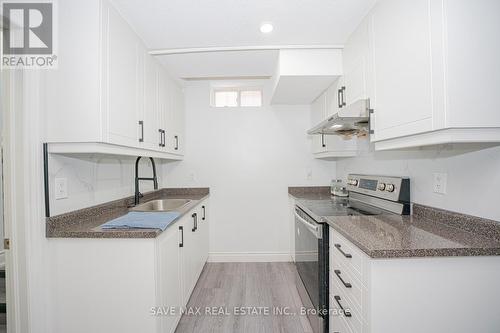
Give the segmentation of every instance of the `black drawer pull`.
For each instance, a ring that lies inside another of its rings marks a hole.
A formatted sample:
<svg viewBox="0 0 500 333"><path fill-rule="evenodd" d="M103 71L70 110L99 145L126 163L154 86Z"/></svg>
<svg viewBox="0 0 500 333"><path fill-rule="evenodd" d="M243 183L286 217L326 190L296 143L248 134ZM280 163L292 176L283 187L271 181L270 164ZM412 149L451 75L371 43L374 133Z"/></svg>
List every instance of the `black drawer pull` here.
<svg viewBox="0 0 500 333"><path fill-rule="evenodd" d="M344 309L340 302L341 300L340 296L336 296L338 295L334 296L334 298L336 302L346 317L351 317L352 315L349 310L344 310Z"/></svg>
<svg viewBox="0 0 500 333"><path fill-rule="evenodd" d="M183 226L179 226L179 229L181 233L181 242L179 243L179 247L183 247L184 245L184 237Z"/></svg>
<svg viewBox="0 0 500 333"><path fill-rule="evenodd" d="M139 139L139 142L143 142L144 140L144 122L141 120L138 122L140 127L141 127L141 135Z"/></svg>
<svg viewBox="0 0 500 333"><path fill-rule="evenodd" d="M342 107L346 106L345 97L345 93L346 87L344 86L341 87L342 95Z"/></svg>
<svg viewBox="0 0 500 333"><path fill-rule="evenodd" d="M202 206L203 213L202 220L205 220L206 218L206 207L204 206Z"/></svg>
<svg viewBox="0 0 500 333"><path fill-rule="evenodd" d="M195 232L197 229L197 213L193 213L192 215L193 221L193 225L192 232Z"/></svg>
<svg viewBox="0 0 500 333"><path fill-rule="evenodd" d="M352 288L352 285L350 283L346 283L341 276L341 271L339 270L334 270L334 272L338 278L346 288Z"/></svg>
<svg viewBox="0 0 500 333"><path fill-rule="evenodd" d="M339 244L334 244L335 247L347 258L352 258L352 255L348 253L346 253L341 249L341 245Z"/></svg>

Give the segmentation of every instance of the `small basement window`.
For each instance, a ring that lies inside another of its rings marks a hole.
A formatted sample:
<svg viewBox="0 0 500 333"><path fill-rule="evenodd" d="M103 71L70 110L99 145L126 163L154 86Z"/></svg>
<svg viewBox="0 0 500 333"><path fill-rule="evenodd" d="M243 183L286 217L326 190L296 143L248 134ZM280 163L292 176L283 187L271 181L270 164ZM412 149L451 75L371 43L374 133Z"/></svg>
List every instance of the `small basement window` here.
<svg viewBox="0 0 500 333"><path fill-rule="evenodd" d="M212 106L217 107L262 107L262 90L258 88L218 88L213 90L212 99Z"/></svg>

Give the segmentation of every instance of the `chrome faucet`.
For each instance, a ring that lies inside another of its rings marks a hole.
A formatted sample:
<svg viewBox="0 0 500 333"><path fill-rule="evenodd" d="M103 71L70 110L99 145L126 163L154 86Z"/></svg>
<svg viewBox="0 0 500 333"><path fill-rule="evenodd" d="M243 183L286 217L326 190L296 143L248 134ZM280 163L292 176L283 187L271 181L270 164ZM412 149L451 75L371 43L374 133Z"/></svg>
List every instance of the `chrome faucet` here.
<svg viewBox="0 0 500 333"><path fill-rule="evenodd" d="M135 165L135 192L134 205L138 205L139 203L140 198L144 196L140 193L139 188L139 181L142 180L148 180L153 181L155 191L156 190L158 189L158 183L157 179L156 168L154 160L152 157L149 157L150 160L152 165L153 173L153 177L151 178L139 177L138 172L138 170L139 162L142 157L143 156L139 156L136 160Z"/></svg>

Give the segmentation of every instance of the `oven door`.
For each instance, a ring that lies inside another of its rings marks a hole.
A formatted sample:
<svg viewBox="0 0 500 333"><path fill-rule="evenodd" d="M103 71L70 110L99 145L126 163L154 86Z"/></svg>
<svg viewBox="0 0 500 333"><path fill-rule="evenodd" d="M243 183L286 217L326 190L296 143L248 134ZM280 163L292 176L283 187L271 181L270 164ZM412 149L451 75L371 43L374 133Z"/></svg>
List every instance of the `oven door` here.
<svg viewBox="0 0 500 333"><path fill-rule="evenodd" d="M328 245L328 228L323 225L316 222L298 207L295 207L295 260L298 276L297 287L302 300L305 307L312 308L319 310L328 309L328 287L327 268L328 260L325 260L329 254L325 252L325 237ZM327 327L327 317L317 316L308 316L314 332L325 332L324 327Z"/></svg>

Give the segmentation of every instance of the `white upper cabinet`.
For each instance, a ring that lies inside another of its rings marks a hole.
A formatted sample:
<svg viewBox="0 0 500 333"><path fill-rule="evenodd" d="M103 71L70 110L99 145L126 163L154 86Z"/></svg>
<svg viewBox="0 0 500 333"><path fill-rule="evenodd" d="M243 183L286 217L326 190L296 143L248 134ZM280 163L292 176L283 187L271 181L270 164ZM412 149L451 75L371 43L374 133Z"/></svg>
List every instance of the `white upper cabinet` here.
<svg viewBox="0 0 500 333"><path fill-rule="evenodd" d="M138 111L142 106L142 93L140 84L142 80L143 69L140 62L142 58L139 41L129 26L121 16L112 8L108 7L104 16L106 21L107 33L104 38L104 45L106 55L104 70L104 75L105 97L108 113L108 124L109 142L122 145L135 147L139 146L138 125L137 117Z"/></svg>
<svg viewBox="0 0 500 333"><path fill-rule="evenodd" d="M377 150L395 149L451 143L500 142L500 114L494 97L500 86L500 67L497 62L500 57L500 43L495 43L500 29L500 2L492 0L470 1L466 0L446 1L381 0L364 21L369 31L369 37L364 44L369 46L370 61L365 63L365 91L375 112L372 118L373 140ZM344 56L344 66L358 58L348 54L347 47ZM350 70L344 67L347 78Z"/></svg>
<svg viewBox="0 0 500 333"><path fill-rule="evenodd" d="M448 127L500 127L500 115L497 98L500 87L500 45L499 41L500 27L500 1L494 0L455 0L444 2L445 6L446 28L446 75L447 93Z"/></svg>
<svg viewBox="0 0 500 333"><path fill-rule="evenodd" d="M171 144L173 153L184 155L185 139L185 109L184 92L179 86L175 86L173 90L173 104L172 121L173 125L172 130L172 136L169 137Z"/></svg>
<svg viewBox="0 0 500 333"><path fill-rule="evenodd" d="M178 149L174 151L172 141L175 135L184 135L177 124L184 116L183 104L179 103L174 110L174 98L180 88L167 74L161 64L149 53L142 41L114 7L106 0L91 0L83 2L75 0L64 0L58 7L61 19L59 23L59 38L60 60L58 70L44 72L46 94L47 124L47 139L50 153L101 153L125 155L140 155L171 159L182 159L182 151ZM172 130L167 134L167 128Z"/></svg>
<svg viewBox="0 0 500 333"><path fill-rule="evenodd" d="M312 144L312 153L315 158L331 160L336 158L356 156L361 148L368 144L368 138L346 137L335 135L329 135L317 134L311 136ZM311 126L315 125L337 112L342 102L342 98L339 92L342 86L343 81L339 78L319 96L311 105Z"/></svg>
<svg viewBox="0 0 500 333"><path fill-rule="evenodd" d="M139 120L143 122L144 130L144 143L150 149L160 149L160 145L161 141L159 129L160 117L158 83L160 66L153 57L148 56L146 52L144 59L144 88L143 92L144 98L143 109L144 111Z"/></svg>
<svg viewBox="0 0 500 333"><path fill-rule="evenodd" d="M431 26L430 1L398 0L386 0L379 3L375 8L372 15L372 36L375 89L375 95L372 101L376 114L376 140L382 140L396 136L412 134L432 130L433 90L431 39Z"/></svg>
<svg viewBox="0 0 500 333"><path fill-rule="evenodd" d="M159 146L161 150L169 152L170 148L167 144L167 136L170 136L170 128L172 121L172 107L173 89L173 85L170 79L165 75L165 71L161 68L158 73L158 95L159 117L157 133L159 133Z"/></svg>

